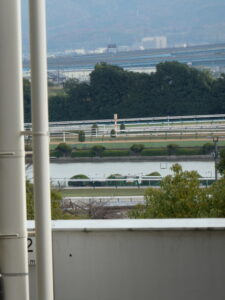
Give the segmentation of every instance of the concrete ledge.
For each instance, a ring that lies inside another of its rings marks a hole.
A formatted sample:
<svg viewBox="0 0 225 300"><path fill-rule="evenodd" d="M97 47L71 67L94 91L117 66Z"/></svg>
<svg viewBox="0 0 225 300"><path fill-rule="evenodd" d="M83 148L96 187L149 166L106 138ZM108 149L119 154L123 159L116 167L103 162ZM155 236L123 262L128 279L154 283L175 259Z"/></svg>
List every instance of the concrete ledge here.
<svg viewBox="0 0 225 300"><path fill-rule="evenodd" d="M52 221L52 227L53 231L134 231L147 230L145 231L166 230L170 231L173 230L225 230L225 217L220 219L138 219L110 220L62 220ZM35 230L34 221L28 221L27 226L28 230Z"/></svg>

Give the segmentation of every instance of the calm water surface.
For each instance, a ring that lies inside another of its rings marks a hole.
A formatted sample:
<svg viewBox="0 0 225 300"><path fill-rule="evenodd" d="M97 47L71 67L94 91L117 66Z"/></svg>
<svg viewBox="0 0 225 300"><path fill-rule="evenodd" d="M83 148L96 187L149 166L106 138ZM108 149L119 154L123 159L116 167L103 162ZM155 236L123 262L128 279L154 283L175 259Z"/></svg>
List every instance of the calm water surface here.
<svg viewBox="0 0 225 300"><path fill-rule="evenodd" d="M145 175L150 173L154 171L158 171L162 176L165 176L172 173L170 169L172 165L177 162L101 162L87 163L81 162L83 163L50 163L50 172L51 178L69 178L77 174L84 174L90 177L98 177L100 178L109 176L110 174L117 173L123 175ZM182 165L183 170L196 170L201 176L210 178L214 176L214 162L187 161L178 163ZM32 178L32 168L30 168L27 173L28 178Z"/></svg>

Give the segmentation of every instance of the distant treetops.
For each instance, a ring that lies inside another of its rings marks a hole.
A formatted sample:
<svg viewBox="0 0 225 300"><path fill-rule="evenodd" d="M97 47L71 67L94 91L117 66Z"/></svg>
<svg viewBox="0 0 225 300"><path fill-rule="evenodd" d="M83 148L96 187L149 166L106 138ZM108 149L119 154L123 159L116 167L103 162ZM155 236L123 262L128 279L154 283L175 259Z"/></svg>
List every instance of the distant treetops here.
<svg viewBox="0 0 225 300"><path fill-rule="evenodd" d="M160 116L225 113L225 76L223 73L219 79L214 79L208 71L201 71L178 62L167 62L158 64L155 73L150 74L130 72L124 70L120 67L103 63L97 64L90 76L90 82L80 82L75 79L70 79L64 83L63 92L55 96L49 97L49 109L50 121L77 120L93 119L112 118L113 112L118 112L121 118ZM25 79L24 84L25 122L30 122L30 83Z"/></svg>

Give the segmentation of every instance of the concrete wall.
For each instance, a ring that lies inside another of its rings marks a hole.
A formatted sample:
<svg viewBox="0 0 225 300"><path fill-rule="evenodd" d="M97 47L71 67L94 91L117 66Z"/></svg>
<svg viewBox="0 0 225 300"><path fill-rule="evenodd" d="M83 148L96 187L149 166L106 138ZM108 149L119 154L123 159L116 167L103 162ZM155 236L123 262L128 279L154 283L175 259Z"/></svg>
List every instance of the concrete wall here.
<svg viewBox="0 0 225 300"><path fill-rule="evenodd" d="M146 221L142 220L128 221L79 221L55 224L53 235L54 264L55 300L143 300L149 299L158 300L225 300L225 286L224 282L225 274L225 219L212 221L202 220L194 221L188 220ZM35 266L30 266L30 272L31 300L36 300L35 293Z"/></svg>

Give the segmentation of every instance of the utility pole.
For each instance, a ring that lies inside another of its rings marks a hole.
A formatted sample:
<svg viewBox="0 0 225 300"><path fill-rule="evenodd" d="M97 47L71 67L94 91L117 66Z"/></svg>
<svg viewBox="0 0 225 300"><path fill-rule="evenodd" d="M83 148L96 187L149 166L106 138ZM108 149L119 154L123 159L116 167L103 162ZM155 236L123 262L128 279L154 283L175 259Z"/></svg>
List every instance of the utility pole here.
<svg viewBox="0 0 225 300"><path fill-rule="evenodd" d="M217 167L218 151L218 144L217 146L219 139L219 137L213 137L214 149L214 157L215 173L215 180L217 181L218 178Z"/></svg>
<svg viewBox="0 0 225 300"><path fill-rule="evenodd" d="M37 268L37 283L38 299L43 300L53 300L53 277L52 254L51 210L49 162L49 143L48 120L48 98L47 75L47 57L46 34L46 23L45 0L30 0L29 6L30 12L30 38L31 60L31 80L32 102L33 158L34 182L35 216L36 246Z"/></svg>
<svg viewBox="0 0 225 300"><path fill-rule="evenodd" d="M25 178L25 162L24 139L22 132L24 131L23 114L22 70L21 8L21 4L20 0L0 0L0 7L0 90L0 188L1 197L0 202L0 277L1 299L8 300L29 300L28 281L27 235L26 222Z"/></svg>

